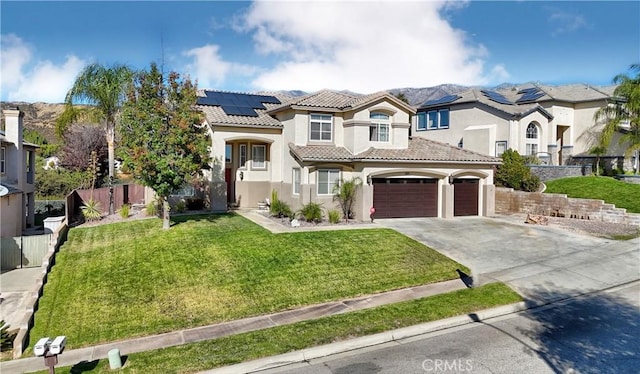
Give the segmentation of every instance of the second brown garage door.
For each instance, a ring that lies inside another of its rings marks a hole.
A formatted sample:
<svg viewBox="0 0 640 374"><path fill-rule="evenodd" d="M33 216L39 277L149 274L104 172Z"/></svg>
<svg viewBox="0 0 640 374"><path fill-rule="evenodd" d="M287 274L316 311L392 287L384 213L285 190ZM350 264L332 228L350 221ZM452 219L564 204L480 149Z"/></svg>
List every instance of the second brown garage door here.
<svg viewBox="0 0 640 374"><path fill-rule="evenodd" d="M389 178L390 179L377 178L373 178L373 200L376 211L374 218L428 217L437 217L438 187L437 179Z"/></svg>
<svg viewBox="0 0 640 374"><path fill-rule="evenodd" d="M478 215L478 203L479 181L478 179L454 179L454 216L463 216Z"/></svg>

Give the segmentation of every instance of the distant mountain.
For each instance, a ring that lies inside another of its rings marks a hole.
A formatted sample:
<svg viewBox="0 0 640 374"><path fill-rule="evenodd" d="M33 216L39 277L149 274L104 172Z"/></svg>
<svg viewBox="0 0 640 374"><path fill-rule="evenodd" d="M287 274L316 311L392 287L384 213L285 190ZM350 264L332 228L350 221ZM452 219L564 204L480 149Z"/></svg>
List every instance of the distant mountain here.
<svg viewBox="0 0 640 374"><path fill-rule="evenodd" d="M35 103L17 102L0 102L0 107L2 110L17 107L25 113L23 121L25 128L35 130L47 139L50 144L57 141L55 134L55 122L58 117L64 110L64 104L52 104L39 102Z"/></svg>
<svg viewBox="0 0 640 374"><path fill-rule="evenodd" d="M25 114L24 122L25 128L36 130L41 134L50 142L56 142L55 131L55 121L64 109L64 104L60 104L15 102L0 102L1 109L5 109L11 107L19 107ZM453 84L442 84L437 86L420 88L397 88L386 90L395 96L402 92L412 106L419 106L426 101L457 93L468 90L473 87ZM308 94L308 92L297 90L275 91L263 92L266 94L275 94L279 93L285 96L296 97L302 96ZM510 87L515 85L510 83L505 83L496 87ZM343 92L354 93L350 91Z"/></svg>
<svg viewBox="0 0 640 374"><path fill-rule="evenodd" d="M470 89L472 87L452 84L442 84L437 86L420 88L398 88L387 90L391 93L396 95L402 92L412 106L419 106L426 101L439 98L447 95L456 94Z"/></svg>

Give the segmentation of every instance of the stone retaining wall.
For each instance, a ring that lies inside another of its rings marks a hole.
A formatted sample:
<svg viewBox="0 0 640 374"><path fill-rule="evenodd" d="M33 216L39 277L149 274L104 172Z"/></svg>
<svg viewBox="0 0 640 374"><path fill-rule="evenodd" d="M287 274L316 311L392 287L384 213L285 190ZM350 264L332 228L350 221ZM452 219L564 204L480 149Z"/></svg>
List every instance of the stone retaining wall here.
<svg viewBox="0 0 640 374"><path fill-rule="evenodd" d="M34 314L37 308L39 297L42 296L44 285L46 283L48 274L55 261L55 255L59 248L66 240L68 229L66 221L62 221L58 228L54 231L51 237L48 251L45 255L41 267L41 273L36 280L31 293L31 297L27 305L26 314L19 326L19 331L14 339L13 348L13 359L20 358L24 350L26 349L29 336L29 332L33 325L34 321Z"/></svg>
<svg viewBox="0 0 640 374"><path fill-rule="evenodd" d="M553 165L528 165L531 171L531 173L539 177L542 182L557 179L568 177L583 176L591 173L591 169L586 167L587 166L570 165L557 166Z"/></svg>
<svg viewBox="0 0 640 374"><path fill-rule="evenodd" d="M606 222L637 225L640 226L640 214L631 213L627 213L625 209L617 208L612 204L607 204L601 200L570 198L563 194L550 194L535 192L530 192L516 191L512 189L502 188L496 188L495 208L496 214L525 213L581 219L594 220L598 220Z"/></svg>

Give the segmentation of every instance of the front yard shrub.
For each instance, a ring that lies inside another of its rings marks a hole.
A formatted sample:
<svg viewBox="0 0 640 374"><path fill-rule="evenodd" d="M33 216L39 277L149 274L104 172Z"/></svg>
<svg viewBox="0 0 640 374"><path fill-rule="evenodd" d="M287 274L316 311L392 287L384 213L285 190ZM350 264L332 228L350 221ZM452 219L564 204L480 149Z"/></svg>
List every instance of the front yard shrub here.
<svg viewBox="0 0 640 374"><path fill-rule="evenodd" d="M362 184L361 178L355 177L349 180L341 180L339 184L335 185L333 192L333 201L338 201L342 211L345 220L347 223L349 219L354 217L353 207L355 203L358 189Z"/></svg>
<svg viewBox="0 0 640 374"><path fill-rule="evenodd" d="M124 204L121 208L119 212L121 217L125 219L129 217L130 211L130 205L128 204Z"/></svg>
<svg viewBox="0 0 640 374"><path fill-rule="evenodd" d="M526 158L522 157L518 152L512 149L508 149L502 156L503 164L499 165L495 174L496 184L503 187L512 188L516 190L531 192L537 191L540 185L540 181L538 177L532 174L530 170L526 165Z"/></svg>
<svg viewBox="0 0 640 374"><path fill-rule="evenodd" d="M308 222L312 222L317 223L321 222L323 217L322 208L321 204L316 203L310 202L303 206L298 213Z"/></svg>
<svg viewBox="0 0 640 374"><path fill-rule="evenodd" d="M157 200L153 200L146 205L145 209L148 216L157 216L160 210L159 207L159 203Z"/></svg>
<svg viewBox="0 0 640 374"><path fill-rule="evenodd" d="M183 213L186 209L187 204L186 203L184 200L179 200L175 205L175 209L177 213Z"/></svg>
<svg viewBox="0 0 640 374"><path fill-rule="evenodd" d="M12 347L13 342L12 337L9 333L9 325L4 322L6 321L2 320L0 322L0 349L3 353L4 352L11 349Z"/></svg>
<svg viewBox="0 0 640 374"><path fill-rule="evenodd" d="M101 208L99 202L93 199L89 199L81 208L84 218L90 221L99 220L102 216Z"/></svg>
<svg viewBox="0 0 640 374"><path fill-rule="evenodd" d="M271 195L270 210L270 214L275 217L281 218L288 217L293 217L293 212L290 207L286 202L279 200L277 191L273 190Z"/></svg>
<svg viewBox="0 0 640 374"><path fill-rule="evenodd" d="M332 209L328 211L328 219L330 223L335 224L339 223L341 216L341 212L335 209Z"/></svg>

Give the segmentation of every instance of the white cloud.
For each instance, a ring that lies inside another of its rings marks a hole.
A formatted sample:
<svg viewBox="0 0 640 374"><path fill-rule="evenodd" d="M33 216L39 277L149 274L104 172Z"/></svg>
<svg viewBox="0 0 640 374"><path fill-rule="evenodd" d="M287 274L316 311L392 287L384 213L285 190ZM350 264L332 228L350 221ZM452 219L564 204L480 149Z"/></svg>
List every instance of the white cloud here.
<svg viewBox="0 0 640 374"><path fill-rule="evenodd" d="M510 75L503 64L498 64L492 68L489 74L489 77L490 81L495 82L506 82L510 79Z"/></svg>
<svg viewBox="0 0 640 374"><path fill-rule="evenodd" d="M454 83L470 85L487 84L494 75L509 75L503 66L494 68L494 72L485 75L484 58L488 55L483 45L470 45L463 31L454 29L444 18L442 9L453 10L457 7L445 2L384 2L255 2L244 16L244 30L252 32L256 50L261 53L275 55L282 61L270 70L259 73L253 82L257 89L299 89L311 91L324 88L347 89L363 93L399 87L419 87L436 85L442 83Z"/></svg>
<svg viewBox="0 0 640 374"><path fill-rule="evenodd" d="M63 65L57 65L50 61L44 60L33 62L33 48L14 34L1 35L1 71L0 84L3 100L33 102L62 102L77 75L87 63L73 55L67 56Z"/></svg>
<svg viewBox="0 0 640 374"><path fill-rule="evenodd" d="M550 8L551 13L548 20L551 24L555 25L555 29L552 31L552 35L556 36L561 34L574 32L589 26L585 18L582 14L574 14L565 12Z"/></svg>
<svg viewBox="0 0 640 374"><path fill-rule="evenodd" d="M255 68L248 65L230 62L223 59L219 52L219 46L210 44L200 47L191 49L183 52L183 55L192 58L192 63L186 65L185 70L192 78L198 80L198 87L207 88L214 88L223 84L226 80L232 76L247 76L255 73Z"/></svg>

